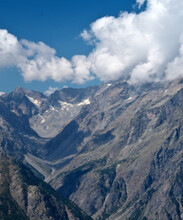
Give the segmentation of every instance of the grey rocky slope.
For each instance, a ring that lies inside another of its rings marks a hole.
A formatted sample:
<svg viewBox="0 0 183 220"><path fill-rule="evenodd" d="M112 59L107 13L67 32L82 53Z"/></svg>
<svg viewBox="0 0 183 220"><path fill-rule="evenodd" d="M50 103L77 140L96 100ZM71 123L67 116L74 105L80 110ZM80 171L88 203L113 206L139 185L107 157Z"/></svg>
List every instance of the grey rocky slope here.
<svg viewBox="0 0 183 220"><path fill-rule="evenodd" d="M74 220L81 219L86 220L92 219L82 212L78 207L68 200L60 196L48 185L36 178L30 170L21 163L3 155L4 154L0 154L0 219L5 220L11 219L21 220L25 219L36 220L42 220L40 219L49 220Z"/></svg>
<svg viewBox="0 0 183 220"><path fill-rule="evenodd" d="M82 106L86 105L90 103L90 99L94 94L98 87L91 87L84 89L79 89L65 88L61 90L56 91L48 97L41 93L33 91L19 87L9 94L6 94L0 97L6 104L9 109L13 112L19 116L22 115L28 119L31 127L33 129L42 137L46 137L47 138L52 137L59 133L67 123L68 123L78 114L82 107Z"/></svg>
<svg viewBox="0 0 183 220"><path fill-rule="evenodd" d="M46 180L56 189L72 200L95 219L169 219L183 219L183 180L182 165L183 121L182 117L183 111L183 83L180 79L174 82L162 84L151 84L140 87L129 86L126 82L121 81L110 84L105 84L99 88L92 100L90 105L84 106L78 116L62 130L63 131L54 138L46 143L44 152L46 152L44 159L52 163L52 171Z"/></svg>
<svg viewBox="0 0 183 220"><path fill-rule="evenodd" d="M90 97L88 92L84 99L80 99L79 103L89 98L87 105L83 105L71 120L55 137L50 140L42 139L37 135L32 133L32 129L26 127L26 137L32 140L40 141L40 146L31 151L31 146L25 149L24 155L27 162L45 176L45 180L61 193L72 200L86 212L95 219L112 219L116 220L127 219L135 220L142 219L176 220L183 219L183 178L182 167L183 121L182 117L183 111L183 80L177 80L172 82L150 84L137 87L130 85L124 81L120 81L102 85L97 89L92 92ZM27 104L22 107L22 102L19 104L17 109L24 109L24 114L12 107L3 95L2 101L6 107L10 109L10 113L17 117L24 117L29 123L35 116L40 118L41 112L42 104L36 107L36 104L39 99L30 94L26 100L30 101L32 117L25 111ZM66 96L66 92L60 95L56 92L55 100L51 98L43 97L48 105L54 115L55 110L60 111L60 98L64 102L74 105L78 105L77 96ZM22 138L21 131L18 131L18 138ZM35 120L35 124L39 125L39 120ZM15 133L16 129L13 129L12 138ZM44 108L43 112L47 111L48 107ZM45 129L42 124L39 129ZM47 121L49 117L44 116Z"/></svg>
<svg viewBox="0 0 183 220"><path fill-rule="evenodd" d="M43 146L50 138L52 136L58 133L64 127L65 123L69 122L78 114L82 107L89 104L92 97L96 91L98 87L91 87L84 89L77 89L67 88L55 91L55 93L48 97L41 93L29 90L19 87L17 87L13 92L0 96L0 151L8 155L15 156L21 158L33 156L38 156L43 154ZM48 166L42 170L40 164L38 165L34 164L39 171L44 172L45 177L50 171L50 167ZM29 157L28 161L32 161ZM38 135L44 136L42 138Z"/></svg>
<svg viewBox="0 0 183 220"><path fill-rule="evenodd" d="M42 154L42 148L47 139L42 138L30 127L29 118L36 111L35 107L25 95L25 91L30 95L36 95L41 96L43 94L18 88L13 92L0 98L0 151L4 153L0 155L0 181L1 185L0 200L0 219L68 219L91 219L70 201L60 196L50 187L48 185L37 179L29 169L21 163L13 161L11 158L3 156L3 154L12 156L22 161L27 153L37 156Z"/></svg>

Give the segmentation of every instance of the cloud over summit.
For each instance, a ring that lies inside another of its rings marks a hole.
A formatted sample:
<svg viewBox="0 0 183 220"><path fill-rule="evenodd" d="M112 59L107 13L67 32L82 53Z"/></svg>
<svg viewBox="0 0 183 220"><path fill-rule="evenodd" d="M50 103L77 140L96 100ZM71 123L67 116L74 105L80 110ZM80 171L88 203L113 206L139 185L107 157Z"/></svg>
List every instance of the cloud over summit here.
<svg viewBox="0 0 183 220"><path fill-rule="evenodd" d="M25 40L19 40L14 36L10 34L5 30L0 30L0 69L9 66L15 66L20 69L25 80L28 81L37 80L44 81L48 79L52 79L58 82L70 80L75 83L81 84L94 78L97 77L103 81L114 80L120 78L128 79L132 83L139 83L172 79L183 75L183 28L182 24L183 16L183 0L148 0L146 10L138 14L134 12L132 13L121 13L119 17L107 16L99 19L92 23L88 30L84 30L81 34L82 38L87 42L94 45L94 48L89 55L74 55L70 61L62 57L57 57L55 50L42 42L35 43ZM137 4L141 7L146 0L137 0Z"/></svg>
<svg viewBox="0 0 183 220"><path fill-rule="evenodd" d="M92 71L100 78L105 81L111 77L116 78L123 77L127 79L132 83L158 81L165 79L175 78L177 76L182 74L181 68L177 68L176 75L173 71L176 64L174 63L181 63L181 53L183 28L181 24L183 17L183 1L179 0L148 0L146 10L139 14L133 13L122 13L118 18L112 17L104 17L91 24L89 31L84 30L85 35L82 35L84 39L91 42L95 42L96 48L88 57L92 64ZM139 4L143 4L145 1L138 1ZM104 67L102 72L102 66Z"/></svg>

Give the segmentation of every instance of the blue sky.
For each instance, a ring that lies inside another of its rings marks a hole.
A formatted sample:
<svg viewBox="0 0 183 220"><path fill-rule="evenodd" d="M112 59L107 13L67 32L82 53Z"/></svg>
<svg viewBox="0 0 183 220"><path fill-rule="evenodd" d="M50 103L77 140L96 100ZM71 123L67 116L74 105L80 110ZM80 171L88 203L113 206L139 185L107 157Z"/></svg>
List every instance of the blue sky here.
<svg viewBox="0 0 183 220"><path fill-rule="evenodd" d="M5 29L19 39L24 39L35 42L41 41L53 48L55 48L57 56L69 59L76 54L82 54L87 55L93 47L84 42L80 35L83 30L88 28L90 24L99 18L107 15L118 16L121 11L132 11L132 5L136 2L128 0L94 0L90 1L86 0L31 0L0 0L0 28ZM72 84L68 82L60 82L56 83L52 80L49 80L42 82L36 80L31 82L25 82L19 71L14 67L9 68L1 68L0 73L1 80L0 81L0 91L9 92L18 86L22 86L31 89L45 91L49 86L61 88L64 85L76 86L77 87L95 84L100 82L96 80L91 81L82 85Z"/></svg>

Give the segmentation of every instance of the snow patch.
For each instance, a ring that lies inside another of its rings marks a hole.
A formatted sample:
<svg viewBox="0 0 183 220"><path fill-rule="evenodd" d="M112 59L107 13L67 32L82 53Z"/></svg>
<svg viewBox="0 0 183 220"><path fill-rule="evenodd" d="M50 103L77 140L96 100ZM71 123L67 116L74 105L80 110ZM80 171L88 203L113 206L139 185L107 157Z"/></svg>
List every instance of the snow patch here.
<svg viewBox="0 0 183 220"><path fill-rule="evenodd" d="M52 169L51 174L53 175L54 174L56 170L53 168Z"/></svg>
<svg viewBox="0 0 183 220"><path fill-rule="evenodd" d="M38 107L40 107L41 103L42 102L38 100L28 96L27 97L32 103Z"/></svg>
<svg viewBox="0 0 183 220"><path fill-rule="evenodd" d="M41 124L46 123L44 122L46 121L44 117L41 122Z"/></svg>
<svg viewBox="0 0 183 220"><path fill-rule="evenodd" d="M52 106L50 106L50 109L53 111L56 109Z"/></svg>
<svg viewBox="0 0 183 220"><path fill-rule="evenodd" d="M108 88L109 87L113 84L107 84Z"/></svg>
<svg viewBox="0 0 183 220"><path fill-rule="evenodd" d="M84 101L83 99L83 102L77 104L77 106L88 105L90 104L90 100L89 99L85 99Z"/></svg>
<svg viewBox="0 0 183 220"><path fill-rule="evenodd" d="M42 124L45 123L46 119L41 115L39 115L41 118L42 119L40 123Z"/></svg>
<svg viewBox="0 0 183 220"><path fill-rule="evenodd" d="M73 107L73 104L61 101L59 101L60 104L62 108L60 109L63 110L68 110L69 107Z"/></svg>
<svg viewBox="0 0 183 220"><path fill-rule="evenodd" d="M130 97L126 100L131 100L133 98L131 97Z"/></svg>

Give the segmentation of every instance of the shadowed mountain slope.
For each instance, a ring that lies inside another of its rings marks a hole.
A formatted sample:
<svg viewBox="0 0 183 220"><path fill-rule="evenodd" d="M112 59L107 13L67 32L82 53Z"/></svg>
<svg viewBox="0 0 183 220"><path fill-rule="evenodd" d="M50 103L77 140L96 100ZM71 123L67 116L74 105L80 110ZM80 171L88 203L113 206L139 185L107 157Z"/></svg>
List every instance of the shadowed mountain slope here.
<svg viewBox="0 0 183 220"><path fill-rule="evenodd" d="M14 219L39 220L43 219L56 220L64 220L77 219L86 220L92 219L82 212L78 207L68 200L59 196L57 192L53 190L50 186L36 178L30 170L21 163L10 158L4 156L0 153L0 219L8 220L9 219Z"/></svg>

